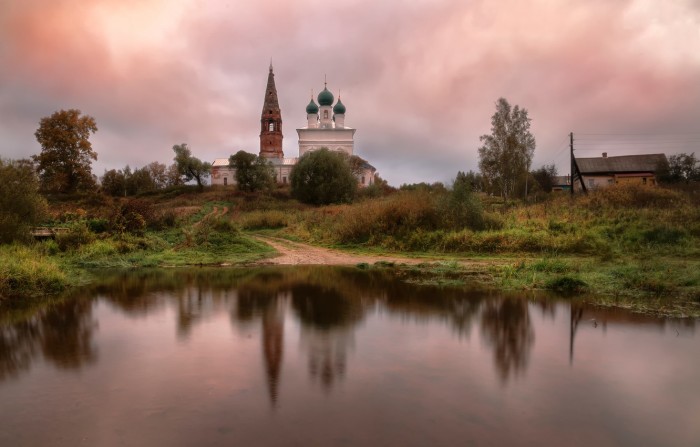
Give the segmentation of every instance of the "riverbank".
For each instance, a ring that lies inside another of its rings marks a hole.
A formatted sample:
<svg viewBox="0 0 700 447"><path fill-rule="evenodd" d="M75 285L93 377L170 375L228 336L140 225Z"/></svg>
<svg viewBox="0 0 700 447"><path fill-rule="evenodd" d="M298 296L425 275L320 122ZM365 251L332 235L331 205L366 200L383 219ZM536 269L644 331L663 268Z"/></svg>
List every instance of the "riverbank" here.
<svg viewBox="0 0 700 447"><path fill-rule="evenodd" d="M672 190L617 188L572 199L561 195L531 204L504 203L479 195L477 207L466 216L478 220L481 229L472 229L468 220L461 226L445 227L441 215L446 191L400 191L385 197L367 198L352 205L312 207L295 202L281 191L273 195L239 194L227 189L211 189L201 193L188 190L145 196L135 200L106 198L52 203L52 225L68 227L70 231L54 240L25 245L0 246L0 296L50 296L88 281L102 269L215 265L219 266L270 263L336 265L355 265L359 268L390 268L410 281L457 285L476 282L486 287L505 290L548 290L579 297L598 305L623 307L640 312L679 316L700 316L700 209L693 197Z"/></svg>

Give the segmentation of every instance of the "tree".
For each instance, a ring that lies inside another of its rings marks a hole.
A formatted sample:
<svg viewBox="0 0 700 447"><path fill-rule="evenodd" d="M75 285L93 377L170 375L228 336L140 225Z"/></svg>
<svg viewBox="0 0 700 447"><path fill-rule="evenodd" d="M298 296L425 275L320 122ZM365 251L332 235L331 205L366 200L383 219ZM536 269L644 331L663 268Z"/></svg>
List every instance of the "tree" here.
<svg viewBox="0 0 700 447"><path fill-rule="evenodd" d="M473 178L463 172L459 171L453 183L450 193L446 196L444 208L444 215L446 220L452 228L459 229L466 227L476 230L481 230L484 226L483 208L479 199L474 195Z"/></svg>
<svg viewBox="0 0 700 447"><path fill-rule="evenodd" d="M246 191L251 192L269 189L274 185L275 179L275 174L271 165L267 159L241 150L229 157L229 165L237 170L235 174L236 178L237 186L240 191Z"/></svg>
<svg viewBox="0 0 700 447"><path fill-rule="evenodd" d="M106 170L101 180L102 191L106 194L113 196L127 196L126 180L123 171L112 169L110 170Z"/></svg>
<svg viewBox="0 0 700 447"><path fill-rule="evenodd" d="M150 177L153 183L154 189L164 189L168 184L167 168L165 164L154 161L143 168L147 169Z"/></svg>
<svg viewBox="0 0 700 447"><path fill-rule="evenodd" d="M688 183L692 181L700 181L700 161L695 157L695 153L688 154L684 153L668 156L668 162L662 162L657 168L657 175L660 181L666 183L679 183L681 182Z"/></svg>
<svg viewBox="0 0 700 447"><path fill-rule="evenodd" d="M553 186L555 186L557 174L557 170L555 164L549 165L544 165L539 168L531 173L534 178L541 187L543 191L548 193L552 191Z"/></svg>
<svg viewBox="0 0 700 447"><path fill-rule="evenodd" d="M478 150L480 159L479 167L486 182L493 188L500 191L501 195L506 199L513 195L518 178L528 173L533 157L536 144L534 136L530 132L530 120L526 109L522 109L518 106L512 107L505 98L500 98L496 104L496 111L491 120L492 126L490 135L481 135L480 140L483 144Z"/></svg>
<svg viewBox="0 0 700 447"><path fill-rule="evenodd" d="M183 183L182 177L179 172L177 163L173 163L168 166L165 173L166 183L165 187L172 187L182 185Z"/></svg>
<svg viewBox="0 0 700 447"><path fill-rule="evenodd" d="M41 119L39 127L35 133L36 138L42 148L41 153L32 157L37 164L42 189L46 191L67 193L79 190L87 190L95 186L95 181L92 176L91 167L92 160L97 160L97 156L89 140L90 135L98 130L94 119L88 115L82 116L80 111L75 109L69 110L61 110Z"/></svg>
<svg viewBox="0 0 700 447"><path fill-rule="evenodd" d="M39 184L33 164L28 160L0 160L0 243L7 243L17 240L28 240L30 227L41 221L46 214L47 206L45 199L39 193Z"/></svg>
<svg viewBox="0 0 700 447"><path fill-rule="evenodd" d="M185 182L188 181L195 180L200 189L203 188L203 180L208 177L211 171L211 164L207 162L203 162L197 158L192 156L190 150L185 143L172 146L175 153L174 160L177 166L177 170Z"/></svg>
<svg viewBox="0 0 700 447"><path fill-rule="evenodd" d="M357 188L357 182L347 161L347 157L339 153L329 151L326 147L321 149L305 153L298 161L292 170L290 176L291 192L294 197L303 202L317 205L335 203L351 202L354 198Z"/></svg>

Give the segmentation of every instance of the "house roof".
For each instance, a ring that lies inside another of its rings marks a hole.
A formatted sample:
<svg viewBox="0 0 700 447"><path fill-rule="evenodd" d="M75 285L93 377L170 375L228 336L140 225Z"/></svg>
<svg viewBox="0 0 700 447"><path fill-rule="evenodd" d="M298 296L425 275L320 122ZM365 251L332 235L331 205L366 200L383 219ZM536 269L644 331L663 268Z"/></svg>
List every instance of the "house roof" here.
<svg viewBox="0 0 700 447"><path fill-rule="evenodd" d="M585 158L576 158L577 165L582 174L601 173L618 173L641 172L656 172L659 163L666 160L665 154L645 154L641 155L632 155L605 157Z"/></svg>
<svg viewBox="0 0 700 447"><path fill-rule="evenodd" d="M227 158L218 158L213 161L212 166L216 167L219 166L229 166L229 159Z"/></svg>

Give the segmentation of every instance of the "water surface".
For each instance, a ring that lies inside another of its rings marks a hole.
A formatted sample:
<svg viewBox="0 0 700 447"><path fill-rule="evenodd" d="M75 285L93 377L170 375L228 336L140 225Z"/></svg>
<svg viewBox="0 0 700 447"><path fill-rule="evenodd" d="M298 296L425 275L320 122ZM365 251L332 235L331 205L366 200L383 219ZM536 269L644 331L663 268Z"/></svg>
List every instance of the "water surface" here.
<svg viewBox="0 0 700 447"><path fill-rule="evenodd" d="M350 268L293 267L285 268L145 271L114 274L62 302L30 311L0 313L0 446L49 445L251 445L260 446L359 445L416 446L435 445L700 446L700 345L695 334L696 321L659 319L587 306L575 301L410 284L387 272L368 272Z"/></svg>

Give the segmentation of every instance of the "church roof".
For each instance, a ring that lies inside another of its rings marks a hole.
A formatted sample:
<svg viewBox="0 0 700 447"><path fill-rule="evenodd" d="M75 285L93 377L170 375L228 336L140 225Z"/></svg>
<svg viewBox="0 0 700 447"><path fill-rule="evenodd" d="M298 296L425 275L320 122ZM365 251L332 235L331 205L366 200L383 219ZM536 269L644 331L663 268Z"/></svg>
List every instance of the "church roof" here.
<svg viewBox="0 0 700 447"><path fill-rule="evenodd" d="M324 87L324 90L320 92L317 99L320 106L330 106L333 104L334 100L334 95L326 88L328 87Z"/></svg>
<svg viewBox="0 0 700 447"><path fill-rule="evenodd" d="M345 114L346 110L346 109L345 105L341 102L340 97L339 97L337 102L333 109L334 114Z"/></svg>
<svg viewBox="0 0 700 447"><path fill-rule="evenodd" d="M265 96L263 108L263 115L267 111L274 113L280 113L280 109L278 99L276 88L274 80L274 75L272 66L270 66Z"/></svg>
<svg viewBox="0 0 700 447"><path fill-rule="evenodd" d="M316 114L319 112L319 108L317 104L314 102L313 97L310 102L307 106L306 109L306 113L309 114Z"/></svg>
<svg viewBox="0 0 700 447"><path fill-rule="evenodd" d="M212 164L213 167L224 166L229 166L229 159L227 158L216 158Z"/></svg>

